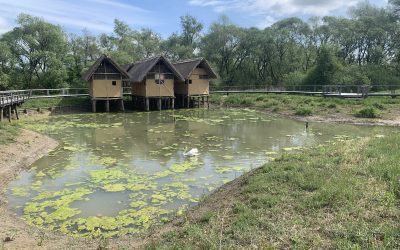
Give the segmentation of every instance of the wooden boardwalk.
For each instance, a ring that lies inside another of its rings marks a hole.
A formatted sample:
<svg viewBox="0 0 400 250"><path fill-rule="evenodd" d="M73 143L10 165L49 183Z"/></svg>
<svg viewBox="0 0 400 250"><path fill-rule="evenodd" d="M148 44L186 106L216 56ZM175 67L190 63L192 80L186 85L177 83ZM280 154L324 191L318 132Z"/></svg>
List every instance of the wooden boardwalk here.
<svg viewBox="0 0 400 250"><path fill-rule="evenodd" d="M381 86L380 85L374 86L346 85L303 85L297 86L276 87L270 86L263 87L257 86L229 86L221 87L218 89L211 89L209 93L215 93L226 94L226 95L238 93L247 94L280 94L303 95L321 96L326 97L360 99L370 97L390 97L394 98L400 95L400 91L399 93L400 86L395 85ZM374 88L379 89L384 89L384 91L374 91Z"/></svg>
<svg viewBox="0 0 400 250"><path fill-rule="evenodd" d="M4 115L8 117L9 122L11 122L12 113L13 109L17 119L19 119L18 113L17 106L19 106L31 97L31 90L17 90L15 91L0 91L0 121L1 123L4 119Z"/></svg>

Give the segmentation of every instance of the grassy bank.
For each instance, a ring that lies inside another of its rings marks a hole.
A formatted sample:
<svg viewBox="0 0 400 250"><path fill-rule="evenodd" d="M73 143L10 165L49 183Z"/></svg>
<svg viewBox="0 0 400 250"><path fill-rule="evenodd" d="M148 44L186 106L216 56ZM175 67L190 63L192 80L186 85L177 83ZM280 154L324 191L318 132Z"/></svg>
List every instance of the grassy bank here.
<svg viewBox="0 0 400 250"><path fill-rule="evenodd" d="M305 249L400 249L400 162L400 134L388 137L380 138L365 138L354 141L340 141L323 146L317 146L298 154L287 154L255 171L230 183L207 198L190 212L158 241L153 241L147 245L148 249L248 249L252 248Z"/></svg>
<svg viewBox="0 0 400 250"><path fill-rule="evenodd" d="M62 98L47 98L31 99L24 103L22 107L23 108L40 108L59 107L78 106L87 105L85 106L90 105L90 101L88 97L66 97Z"/></svg>
<svg viewBox="0 0 400 250"><path fill-rule="evenodd" d="M0 124L0 145L5 145L10 143L13 142L17 135L18 135L20 130L20 126L18 124L14 123L8 123L8 121L1 123Z"/></svg>
<svg viewBox="0 0 400 250"><path fill-rule="evenodd" d="M370 118L394 119L400 115L400 98L380 97L371 97L363 100L328 98L313 96L285 95L273 94L231 94L227 97L220 94L212 94L211 101L215 104L230 107L255 107L264 109L271 112L302 116L318 115L321 116L336 116L338 115L347 117Z"/></svg>

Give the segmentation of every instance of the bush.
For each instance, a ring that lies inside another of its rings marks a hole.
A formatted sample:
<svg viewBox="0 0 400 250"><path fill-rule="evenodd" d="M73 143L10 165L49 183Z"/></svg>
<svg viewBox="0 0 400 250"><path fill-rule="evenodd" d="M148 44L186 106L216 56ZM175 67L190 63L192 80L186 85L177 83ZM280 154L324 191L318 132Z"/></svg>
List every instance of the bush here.
<svg viewBox="0 0 400 250"><path fill-rule="evenodd" d="M312 114L312 111L310 109L302 107L301 107L297 109L295 113L297 115L304 116L308 116Z"/></svg>
<svg viewBox="0 0 400 250"><path fill-rule="evenodd" d="M368 108L364 108L356 112L355 115L356 117L365 118L375 118L379 117L379 113L372 107L366 107Z"/></svg>
<svg viewBox="0 0 400 250"><path fill-rule="evenodd" d="M336 104L332 103L327 106L327 107L331 109L333 109L337 107Z"/></svg>
<svg viewBox="0 0 400 250"><path fill-rule="evenodd" d="M376 102L372 104L374 107L380 110L385 110L385 106L382 104Z"/></svg>

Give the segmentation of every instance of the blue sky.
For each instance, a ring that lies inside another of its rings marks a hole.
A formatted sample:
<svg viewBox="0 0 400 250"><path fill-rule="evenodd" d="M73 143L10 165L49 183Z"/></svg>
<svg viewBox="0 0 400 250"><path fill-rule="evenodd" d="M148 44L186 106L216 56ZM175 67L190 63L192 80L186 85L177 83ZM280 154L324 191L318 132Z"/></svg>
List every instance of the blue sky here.
<svg viewBox="0 0 400 250"><path fill-rule="evenodd" d="M79 33L85 28L94 34L105 33L111 33L113 29L113 20L117 18L127 23L134 29L149 28L161 34L164 38L175 32L180 30L179 17L186 14L193 15L204 24L206 30L212 22L216 20L222 15L227 15L232 22L240 26L264 28L281 19L293 16L297 16L307 20L310 16L333 15L347 16L347 8L365 0L186 0L164 0L160 1L150 0L71 0L0 0L0 34L12 29L15 25L16 16L20 13L25 13L41 17L50 22L61 25L66 32ZM388 0L371 0L370 2L379 6L386 6Z"/></svg>

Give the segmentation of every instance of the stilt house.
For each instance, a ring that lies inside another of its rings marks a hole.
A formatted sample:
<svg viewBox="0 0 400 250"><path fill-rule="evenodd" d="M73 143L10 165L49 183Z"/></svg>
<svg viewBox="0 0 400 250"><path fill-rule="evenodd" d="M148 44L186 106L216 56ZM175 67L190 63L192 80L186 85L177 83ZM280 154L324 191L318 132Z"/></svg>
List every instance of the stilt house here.
<svg viewBox="0 0 400 250"><path fill-rule="evenodd" d="M144 106L144 109L148 111L151 106L157 106L157 110L161 110L162 106L169 108L174 108L174 101L175 97L174 84L175 81L184 81L184 78L166 58L162 56L155 57L140 61L125 67L130 79L132 91L132 99L135 106Z"/></svg>
<svg viewBox="0 0 400 250"><path fill-rule="evenodd" d="M99 101L104 101L105 107L106 112L109 112L110 101L118 102L121 110L124 110L122 80L130 78L126 71L122 68L114 61L109 57L102 55L89 69L83 76L82 79L89 82L89 93L92 103L92 111L96 113L96 103Z"/></svg>
<svg viewBox="0 0 400 250"><path fill-rule="evenodd" d="M205 58L198 58L196 59L191 59L177 62L173 64L175 67L184 78L184 81L175 81L175 94L179 102L180 106L186 107L190 107L190 103L196 99L198 104L200 104L200 97L204 105L205 98L207 98L207 102L208 104L209 88L209 83L210 79L214 79L218 77Z"/></svg>

